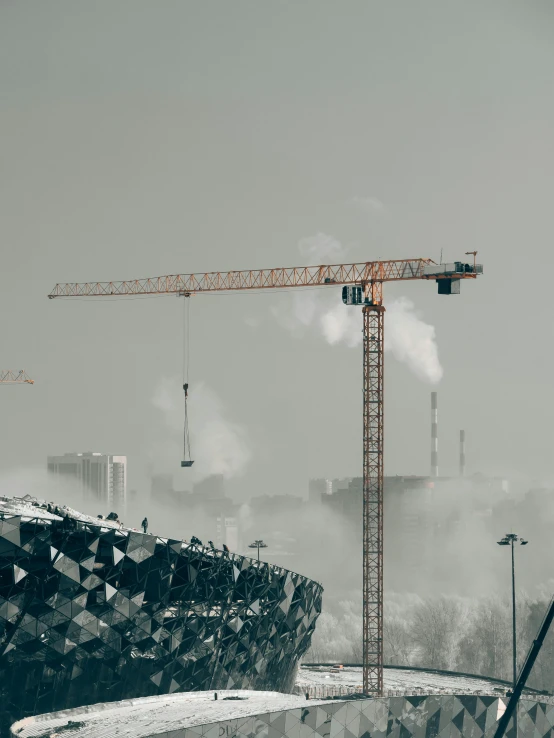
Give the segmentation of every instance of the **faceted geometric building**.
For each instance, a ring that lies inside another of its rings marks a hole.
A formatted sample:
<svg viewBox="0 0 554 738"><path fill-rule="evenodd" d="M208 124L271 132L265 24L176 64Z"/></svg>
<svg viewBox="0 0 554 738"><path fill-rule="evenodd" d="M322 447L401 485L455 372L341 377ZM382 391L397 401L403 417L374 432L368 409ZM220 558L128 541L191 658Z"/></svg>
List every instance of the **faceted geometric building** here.
<svg viewBox="0 0 554 738"><path fill-rule="evenodd" d="M12 500L0 497L0 728L4 736L12 722L26 716L97 703L192 690L244 689L287 691L292 688L297 661L309 647L316 620L321 610L322 586L296 573L247 558L123 528L119 522L90 517L65 508L59 510L32 499Z"/></svg>

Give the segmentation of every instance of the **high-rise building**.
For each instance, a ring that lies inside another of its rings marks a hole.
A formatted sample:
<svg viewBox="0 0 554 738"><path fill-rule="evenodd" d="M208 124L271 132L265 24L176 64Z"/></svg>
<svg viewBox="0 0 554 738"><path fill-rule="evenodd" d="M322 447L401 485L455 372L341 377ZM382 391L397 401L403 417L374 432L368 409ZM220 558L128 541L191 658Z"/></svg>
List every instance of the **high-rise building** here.
<svg viewBox="0 0 554 738"><path fill-rule="evenodd" d="M77 482L80 492L85 495L92 495L99 500L110 506L118 513L123 511L117 509L118 505L121 509L125 505L126 497L126 468L127 460L126 456L115 456L92 452L68 453L61 456L48 456L48 472L72 482Z"/></svg>

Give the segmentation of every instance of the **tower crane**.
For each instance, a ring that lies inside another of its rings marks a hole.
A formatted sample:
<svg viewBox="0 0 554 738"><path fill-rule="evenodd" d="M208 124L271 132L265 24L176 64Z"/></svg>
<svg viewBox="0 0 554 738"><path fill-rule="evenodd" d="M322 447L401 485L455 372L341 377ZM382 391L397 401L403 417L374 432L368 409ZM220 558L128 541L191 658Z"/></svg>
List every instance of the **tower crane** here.
<svg viewBox="0 0 554 738"><path fill-rule="evenodd" d="M472 263L456 262L440 265L429 259L423 258L331 265L172 275L126 281L56 284L48 298L122 296L173 294L183 295L238 291L342 286L342 300L347 305L361 306L363 327L363 689L366 694L381 695L383 690L383 506L384 330L383 282L433 279L438 284L438 293L444 295L459 294L462 280L476 278L483 270L482 265L476 264L476 252L465 252L473 257Z"/></svg>
<svg viewBox="0 0 554 738"><path fill-rule="evenodd" d="M35 381L31 379L24 370L0 370L0 384L21 384L25 383L33 385Z"/></svg>

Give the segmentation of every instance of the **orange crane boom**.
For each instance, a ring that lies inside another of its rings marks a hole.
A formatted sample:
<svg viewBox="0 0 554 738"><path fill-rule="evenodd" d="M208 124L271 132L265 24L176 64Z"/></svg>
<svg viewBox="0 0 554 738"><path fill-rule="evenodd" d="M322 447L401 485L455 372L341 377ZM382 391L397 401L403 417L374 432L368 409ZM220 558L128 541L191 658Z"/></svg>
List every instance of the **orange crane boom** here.
<svg viewBox="0 0 554 738"><path fill-rule="evenodd" d="M363 689L366 694L380 695L383 691L383 457L384 435L383 431L384 401L383 383L384 371L384 307L382 303L383 282L403 280L436 280L439 294L459 294L461 280L476 278L484 270L476 262L476 252L465 252L473 257L473 263L454 262L447 264L436 264L433 260L424 258L347 264L172 275L126 281L57 284L48 298L153 295L174 293L184 295L232 291L300 288L335 285L343 285L342 298L345 304L362 306L363 324Z"/></svg>
<svg viewBox="0 0 554 738"><path fill-rule="evenodd" d="M369 262L364 263L236 271L170 275L160 277L110 282L71 283L57 284L48 298L65 297L89 297L141 295L149 295L169 293L193 293L238 290L262 290L276 288L284 288L337 285L360 284L371 280L388 281L424 278L424 268L435 263L429 259L402 260Z"/></svg>
<svg viewBox="0 0 554 738"><path fill-rule="evenodd" d="M25 383L30 384L34 384L34 380L31 379L24 370L0 370L0 384L21 384Z"/></svg>

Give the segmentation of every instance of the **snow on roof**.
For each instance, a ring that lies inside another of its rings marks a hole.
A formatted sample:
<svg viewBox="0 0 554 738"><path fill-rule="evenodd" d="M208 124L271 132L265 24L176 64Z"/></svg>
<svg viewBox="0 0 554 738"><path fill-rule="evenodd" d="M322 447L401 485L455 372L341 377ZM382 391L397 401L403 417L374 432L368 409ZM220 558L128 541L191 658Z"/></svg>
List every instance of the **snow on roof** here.
<svg viewBox="0 0 554 738"><path fill-rule="evenodd" d="M65 738L143 738L189 727L258 714L302 707L306 705L305 697L272 692L236 691L217 691L218 699L214 701L214 692L188 692L101 704L26 718L14 724L11 731L20 738L37 738L41 736L57 736L58 732ZM309 705L321 704L329 700L312 700ZM224 699L230 697L240 697L240 699Z"/></svg>
<svg viewBox="0 0 554 738"><path fill-rule="evenodd" d="M99 518L79 512L67 506L56 506L55 503L50 503L52 509L57 507L63 514L64 516L54 513L47 510L48 502L26 495L24 498L0 496L0 514L18 516L28 520L35 519L47 521L61 521L63 516L72 518L78 521L96 525L100 525L104 528L122 528L121 523Z"/></svg>
<svg viewBox="0 0 554 738"><path fill-rule="evenodd" d="M98 527L103 531L110 529L115 529L125 536L131 533L139 533L143 534L142 530L125 526L118 520L109 520L82 513L65 505L57 505L53 502L49 502L27 495L23 497L11 497L0 495L0 520L13 516L20 517L25 521L40 520L47 522L60 521L67 517L84 524ZM261 569L266 567L283 572L290 571L282 567L232 552L228 556L233 560L237 559L249 561L251 566ZM187 541L181 541L181 549L192 547L202 551L202 556L216 558L222 555L224 551L206 546L197 546ZM168 538L149 533L143 535L154 535L158 543L167 544ZM48 505L52 511L57 509L59 513L48 512Z"/></svg>
<svg viewBox="0 0 554 738"><path fill-rule="evenodd" d="M426 671L384 668L384 690L412 693L415 691L430 694L453 693L474 693L481 692L490 693L496 688L504 690L510 688L505 684L489 679L451 674ZM300 666L296 682L297 687L320 687L337 688L358 687L360 692L362 687L362 667L344 667L340 669L332 669L328 666Z"/></svg>

